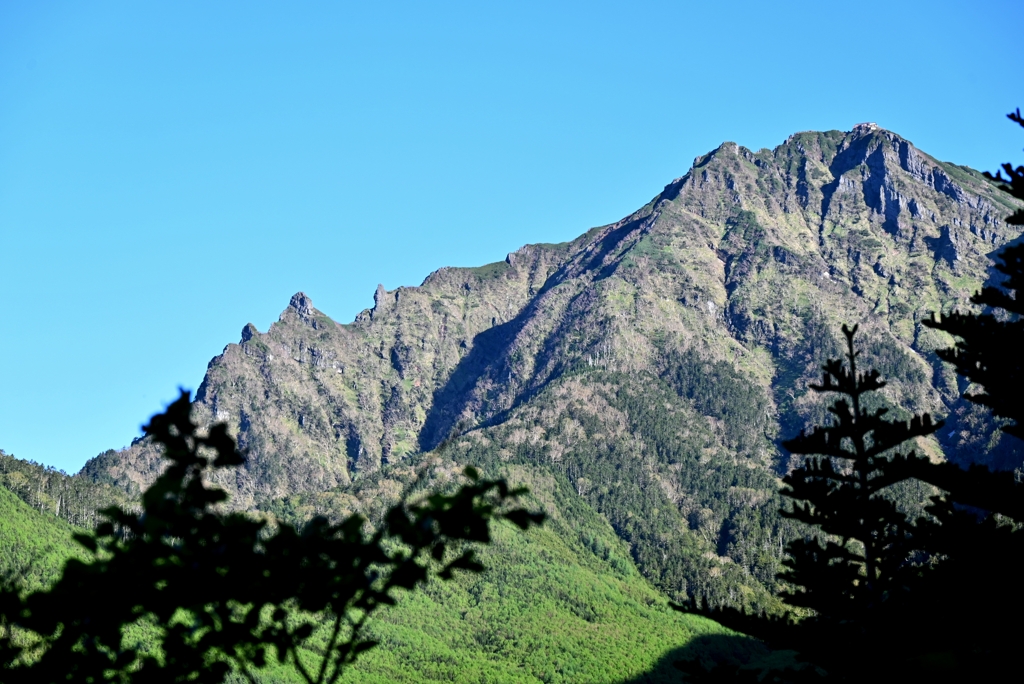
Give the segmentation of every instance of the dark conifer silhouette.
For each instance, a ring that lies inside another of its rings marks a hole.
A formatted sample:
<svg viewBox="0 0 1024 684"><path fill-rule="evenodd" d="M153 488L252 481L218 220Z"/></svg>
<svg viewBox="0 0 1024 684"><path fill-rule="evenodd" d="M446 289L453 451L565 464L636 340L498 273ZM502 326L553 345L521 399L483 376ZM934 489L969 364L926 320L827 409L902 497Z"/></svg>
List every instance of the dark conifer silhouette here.
<svg viewBox="0 0 1024 684"><path fill-rule="evenodd" d="M471 467L465 471L470 482L451 494L437 493L415 503L405 500L390 508L378 530L367 534L362 516L354 515L335 525L317 517L300 530L283 523L270 530L265 522L242 513L225 513L219 506L227 495L203 482L206 471L239 466L244 460L223 423L203 432L191 421L189 396L186 392L144 429L163 448L171 464L144 494L139 515L110 507L95 532L76 536L92 557L87 561L69 560L59 581L51 589L24 596L9 586L0 590L0 677L3 682L221 682L233 671L250 680L273 653L281 661L291 661L307 682L335 682L360 653L375 645L363 634L367 619L379 607L394 602L396 589L411 590L434 574L445 580L457 569L482 570L467 542L488 543L490 521L507 519L524 529L541 521L543 515L507 506L525 491L510 489L503 480L482 480Z"/></svg>
<svg viewBox="0 0 1024 684"><path fill-rule="evenodd" d="M840 395L828 410L834 416L830 425L817 427L783 444L794 453L808 456L803 465L784 477L782 494L795 502L784 514L815 529L807 537L789 542L781 578L791 587L782 596L794 610L784 616L748 615L734 609L700 606L700 612L739 631L763 640L771 649L796 652L796 659L781 668L772 664L773 677L786 681L813 681L825 676L837 680L858 680L880 665L892 670L907 657L907 638L892 639L892 616L898 613L921 570L923 540L915 536L914 523L884 494L887 488L908 478L907 463L928 461L911 450L899 453L913 438L929 435L941 426L925 414L906 422L887 420L885 408L867 409L865 398L886 386L876 371L859 372L854 341L857 328L842 327L847 343L847 358L827 361L821 383L810 387L816 392ZM707 671L700 663L681 664L694 680L756 679L764 674L760 665L720 665Z"/></svg>
<svg viewBox="0 0 1024 684"><path fill-rule="evenodd" d="M783 494L796 502L785 514L820 530L820 534L790 542L782 578L793 585L784 598L797 609L783 616L749 615L731 608L689 607L741 632L760 639L777 653L763 662L711 665L690 661L678 664L695 681L808 681L824 678L837 681L893 680L925 677L930 681L997 681L1016 670L1024 599L1016 587L1024 555L1024 486L1012 472L993 472L979 464L966 469L895 450L910 439L932 433L940 426L924 414L905 424L884 420L882 411L865 412L860 398L884 386L876 372L857 373L853 330L842 327L848 343L847 366L833 359L824 366L824 381L811 389L843 395L830 409L834 422L784 443L793 453L817 455L785 477ZM966 396L1008 421L1003 430L1024 439L1021 356L1024 351L1024 244L1003 248L996 268L1007 276L1002 289L986 287L971 300L990 309L977 314L959 312L924 323L958 337L955 348L937 352L977 387ZM911 521L883 496L886 486L913 477L943 490L932 497L926 516ZM1024 199L1024 167L1004 166L1007 176L985 174L1018 199ZM1024 226L1024 210L1017 210L1006 222ZM1024 127L1019 109L1008 117Z"/></svg>
<svg viewBox="0 0 1024 684"><path fill-rule="evenodd" d="M1007 277L1000 288L986 287L972 297L972 303L988 308L980 313L953 313L940 319L934 316L923 323L959 338L954 348L937 351L939 357L955 366L956 372L983 388L966 394L965 398L988 407L995 415L1011 421L1001 428L1009 434L1024 439L1024 402L1021 397L1024 374L1022 367L1024 352L1024 291L1024 242L1004 248L997 257L1001 261L994 267ZM1002 184L1001 189L1024 201L1024 167L1005 163L1003 169L1007 175L986 173L987 177ZM1005 220L1009 224L1024 225L1024 209L1019 209ZM1007 117L1024 127L1024 121L1018 109Z"/></svg>
<svg viewBox="0 0 1024 684"><path fill-rule="evenodd" d="M825 365L822 384L810 386L814 391L838 393L842 396L828 409L835 417L831 426L818 427L783 444L794 454L815 455L784 478L783 495L794 500L793 510L783 514L819 529L825 538L798 539L790 544L782 578L797 589L782 594L790 605L811 609L821 616L841 616L842 620L858 619L891 598L892 593L902 589L901 576L909 558L917 550L908 517L883 495L886 488L909 477L899 465L919 459L913 451L902 455L891 452L913 438L934 433L941 425L925 414L906 423L886 419L887 408L868 410L863 405L863 397L886 386L876 370L858 374L854 336L858 328L842 328L847 341L847 364L832 359Z"/></svg>

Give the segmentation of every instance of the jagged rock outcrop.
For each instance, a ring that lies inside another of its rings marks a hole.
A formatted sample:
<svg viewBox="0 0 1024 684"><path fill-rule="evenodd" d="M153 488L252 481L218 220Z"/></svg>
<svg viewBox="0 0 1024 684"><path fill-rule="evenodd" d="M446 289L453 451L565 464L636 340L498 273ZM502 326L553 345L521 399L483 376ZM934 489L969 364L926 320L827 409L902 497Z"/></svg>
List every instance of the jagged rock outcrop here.
<svg viewBox="0 0 1024 684"><path fill-rule="evenodd" d="M259 333L255 326L251 323L248 323L243 329L241 333L241 339L240 344L243 344L252 340L254 336L258 335Z"/></svg>

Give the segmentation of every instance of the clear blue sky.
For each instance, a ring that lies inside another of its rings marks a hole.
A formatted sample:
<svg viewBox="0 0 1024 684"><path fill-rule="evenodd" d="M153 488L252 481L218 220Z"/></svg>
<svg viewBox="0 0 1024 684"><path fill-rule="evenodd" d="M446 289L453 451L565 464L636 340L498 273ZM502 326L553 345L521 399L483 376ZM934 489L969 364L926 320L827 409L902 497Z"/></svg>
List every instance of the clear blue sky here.
<svg viewBox="0 0 1024 684"><path fill-rule="evenodd" d="M306 291L320 310L345 323L371 303L375 286L415 285L438 266L487 264L526 243L563 241L632 212L689 168L693 158L730 139L753 149L775 146L796 130L849 128L873 120L940 158L988 170L1005 160L1024 162L1024 135L1002 116L1024 102L1020 67L1007 61L1024 28L1024 3L902 2L426 2L1 2L0 22L0 449L73 472L98 452L128 444L147 417L173 399L178 385L196 389L208 363L250 321L266 331L296 291Z"/></svg>

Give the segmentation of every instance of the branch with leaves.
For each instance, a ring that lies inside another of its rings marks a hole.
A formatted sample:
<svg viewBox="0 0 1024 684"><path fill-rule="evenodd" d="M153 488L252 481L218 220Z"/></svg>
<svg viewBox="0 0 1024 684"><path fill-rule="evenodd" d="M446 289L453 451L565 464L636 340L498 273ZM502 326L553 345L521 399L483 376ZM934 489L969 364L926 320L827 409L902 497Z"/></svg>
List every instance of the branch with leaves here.
<svg viewBox="0 0 1024 684"><path fill-rule="evenodd" d="M511 506L527 490L510 488L504 480L484 480L472 467L465 470L468 482L453 493L436 493L419 502L402 501L390 508L375 532L367 532L365 519L355 514L336 525L317 517L300 529L284 523L271 530L266 521L221 510L227 494L206 484L207 471L239 466L245 460L222 423L203 431L191 421L189 395L184 393L144 429L164 449L170 465L143 495L139 515L110 507L95 532L75 537L91 554L89 561L69 560L60 580L49 590L23 596L9 586L0 591L0 657L4 682L221 682L233 670L256 682L254 673L272 657L291 663L308 683L334 683L358 655L376 644L364 636L367 621L379 607L395 603L397 589L412 590L433 576L448 580L456 570L482 571L472 546L490 542L490 523L506 519L524 530L543 521L543 514ZM316 630L328 623L327 643L316 656L310 647ZM132 635L141 631L151 636L148 644L133 643Z"/></svg>

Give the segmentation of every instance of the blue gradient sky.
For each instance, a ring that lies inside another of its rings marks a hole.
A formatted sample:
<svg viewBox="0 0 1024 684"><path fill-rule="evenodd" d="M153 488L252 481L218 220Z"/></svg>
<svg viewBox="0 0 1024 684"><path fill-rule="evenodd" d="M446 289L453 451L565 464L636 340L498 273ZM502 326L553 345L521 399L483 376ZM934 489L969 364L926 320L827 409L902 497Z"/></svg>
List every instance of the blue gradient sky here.
<svg viewBox="0 0 1024 684"><path fill-rule="evenodd" d="M753 149L775 146L796 130L848 128L874 120L939 158L986 169L1020 156L1024 136L1002 116L1024 102L1020 69L1000 59L1024 29L1023 3L868 2L390 3L0 2L0 449L74 472L95 453L128 444L147 417L175 397L177 385L197 388L207 364L250 321L265 331L296 291L305 290L322 311L343 322L371 304L375 286L415 285L438 266L487 264L528 242L559 242L630 213L687 170L693 158L730 139Z"/></svg>

